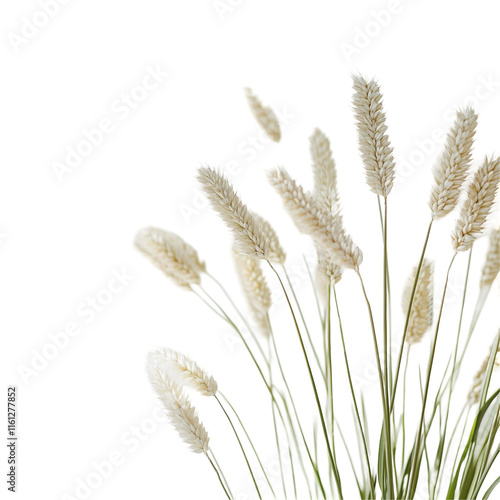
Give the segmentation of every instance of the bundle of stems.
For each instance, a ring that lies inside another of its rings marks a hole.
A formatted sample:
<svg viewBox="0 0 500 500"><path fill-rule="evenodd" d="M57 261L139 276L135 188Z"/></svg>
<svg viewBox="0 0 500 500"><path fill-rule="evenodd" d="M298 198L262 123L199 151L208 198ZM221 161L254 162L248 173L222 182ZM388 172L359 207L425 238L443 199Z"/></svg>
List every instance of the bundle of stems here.
<svg viewBox="0 0 500 500"><path fill-rule="evenodd" d="M196 250L178 235L151 226L140 231L135 242L137 248L179 286L193 293L239 337L259 377L258 390L269 399L269 431L274 434L273 451L279 460L280 478L271 477L246 423L228 397L222 394L214 378L187 356L166 347L149 352L146 367L150 382L174 427L194 452L205 455L227 499L237 498L231 478L226 476L209 445L209 436L189 398L190 391L211 398L228 427L252 485L254 498L454 499L491 498L500 479L492 477L494 463L500 451L500 389L493 386L493 375L500 346L500 325L481 325L481 337L489 337L492 345L472 381L469 393L456 389L464 363L476 363L466 356L477 324L500 268L500 228L490 230L490 241L479 282L479 292L471 319L466 318L467 291L475 241L486 232L500 179L500 158L487 157L475 168L472 155L478 115L471 108L459 109L434 168L427 231L423 236L420 257L409 274L402 298L402 329L394 330L389 267L390 196L395 180L395 163L379 86L376 81L353 76L353 102L361 156L369 189L377 196L374 201L380 216L381 254L379 287L382 293L381 327L377 327L372 303L363 278L363 254L344 226L336 168L328 137L317 128L310 137L314 189L307 191L281 166L267 175L299 231L312 237L316 258L315 274L305 258L315 319L296 290L286 266L286 253L270 223L245 205L227 178L220 171L203 165L197 177L213 208L232 233L234 265L247 303L243 308L234 301L234 293L210 273ZM301 360L293 362L294 376L302 375L307 382L308 400L290 381L289 365L281 361L290 351L275 333L270 279L282 290ZM457 214L449 249L450 258L443 283L438 288L434 305L434 264L427 251L435 222L456 210ZM376 372L378 404L367 403L367 394L355 383L354 352L348 349L348 337L371 345ZM343 329L344 303L338 300L337 290L344 273L353 273L360 289L345 300L367 311L364 330L352 332ZM463 291L456 329L451 321L452 312L443 320L450 275L461 252L468 254L463 273ZM270 107L265 107L251 90L246 91L252 113L272 140L278 143L282 135L278 118ZM340 342L348 405L334 375L334 342ZM409 362L416 343L429 343L429 355L417 364ZM351 430L339 419L338 408L352 409ZM406 387L413 386L410 416ZM449 360L440 367L437 359Z"/></svg>

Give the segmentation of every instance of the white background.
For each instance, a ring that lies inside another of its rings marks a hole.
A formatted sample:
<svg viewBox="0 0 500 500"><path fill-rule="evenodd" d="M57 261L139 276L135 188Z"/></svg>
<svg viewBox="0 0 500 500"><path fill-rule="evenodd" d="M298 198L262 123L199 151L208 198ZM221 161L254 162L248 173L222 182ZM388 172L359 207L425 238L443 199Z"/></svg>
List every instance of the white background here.
<svg viewBox="0 0 500 500"><path fill-rule="evenodd" d="M312 324L316 326L312 298L300 259L313 250L307 238L298 235L265 178L265 170L281 163L308 188L311 184L308 138L315 126L321 127L332 140L347 228L366 256L362 268L380 326L381 252L376 200L365 185L351 106L351 73L358 72L381 82L390 136L398 163L398 181L390 197L390 250L395 332L401 332L400 295L407 273L417 261L429 219L427 204L432 165L457 106L472 104L480 114L474 160L499 151L500 123L500 85L498 11L492 2L379 0L367 2L228 0L161 1L77 0L58 3L46 24L39 1L19 0L1 5L0 154L0 249L2 321L2 386L17 384L19 451L18 499L84 498L76 489L101 462L120 455L120 463L87 498L221 498L219 486L205 459L189 452L168 424L154 421L156 404L143 370L146 351L162 344L186 352L213 373L222 389L242 411L262 450L266 467L274 468L269 402L242 347L194 296L177 288L136 252L131 242L142 226L155 225L177 232L195 246L210 269L240 299L230 259L230 239L220 220L202 203L194 177L201 163L232 170L231 179L248 205L271 220L289 253L288 261ZM367 320L356 277L347 271L338 291L356 376L376 399L377 381L370 376L373 361ZM195 401L238 498L255 495L227 425L212 401ZM303 392L302 412L314 414L303 360L296 355L297 339L272 276L281 328L277 334L296 390ZM246 105L242 88L250 85L262 99L288 118L281 144L251 143L260 131ZM494 288L478 327L466 371L470 377L480 365L498 326L498 287ZM451 347L456 331L467 256L460 255L453 270L444 317L441 348ZM441 293L446 266L451 256L449 235L455 213L435 226L428 253L436 262L436 297ZM57 175L54 167L105 119L112 129L73 170ZM106 288L115 271L132 277L96 316L84 315L85 302ZM35 361L51 339L74 321L81 331L49 361ZM484 238L475 246L465 323L470 319L486 245ZM153 69L163 75L155 89L143 91L135 89ZM349 399L339 388L340 419L350 426ZM125 106L119 102L132 92L142 101ZM19 370L36 364L36 373L23 377ZM419 411L416 391L409 408ZM415 351L427 353L428 339ZM471 382L464 376L464 394Z"/></svg>

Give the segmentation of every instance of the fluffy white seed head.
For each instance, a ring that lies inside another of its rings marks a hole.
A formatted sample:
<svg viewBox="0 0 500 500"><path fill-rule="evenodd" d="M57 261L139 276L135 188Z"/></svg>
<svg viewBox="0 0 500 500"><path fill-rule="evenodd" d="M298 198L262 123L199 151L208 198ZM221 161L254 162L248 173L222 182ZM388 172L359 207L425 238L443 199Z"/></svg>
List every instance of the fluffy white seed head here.
<svg viewBox="0 0 500 500"><path fill-rule="evenodd" d="M148 363L155 364L164 371L166 377L177 378L199 393L205 396L215 396L217 392L218 388L217 384L214 378L208 374L194 361L184 354L168 348L159 348L148 353Z"/></svg>
<svg viewBox="0 0 500 500"><path fill-rule="evenodd" d="M196 250L179 236L174 233L153 227L148 227L139 231L135 239L135 245L137 249L147 257L160 269L179 286L189 288L193 285L201 283L201 274L206 271L205 263L200 260Z"/></svg>
<svg viewBox="0 0 500 500"><path fill-rule="evenodd" d="M490 354L488 354L484 360L481 366L474 376L472 384L468 394L467 403L471 406L479 402L485 376L489 362ZM495 356L495 366L497 369L500 365L498 357L498 350ZM491 346L490 351L493 350Z"/></svg>
<svg viewBox="0 0 500 500"><path fill-rule="evenodd" d="M253 317L262 332L266 335L270 333L267 315L271 306L271 294L264 275L258 260L241 254L237 248L233 248L233 255L238 276L240 283Z"/></svg>
<svg viewBox="0 0 500 500"><path fill-rule="evenodd" d="M456 252L469 250L476 239L482 234L485 224L493 206L500 179L500 158L490 159L486 157L483 163L474 174L473 179L469 182L459 218L456 222L455 228L452 234L452 241L453 247Z"/></svg>
<svg viewBox="0 0 500 500"><path fill-rule="evenodd" d="M433 264L425 258L420 271L414 295L406 336L406 341L410 344L418 343L432 325L433 317ZM413 287L417 271L417 266L415 266L411 274L408 278L403 294L402 301L403 314L407 314Z"/></svg>
<svg viewBox="0 0 500 500"><path fill-rule="evenodd" d="M183 392L181 387L176 383L175 379L169 378L156 362L148 362L146 369L151 384L161 403L165 410L170 421L181 437L189 446L192 451L196 453L207 453L209 442L209 436L204 426L200 421L196 411L186 396Z"/></svg>
<svg viewBox="0 0 500 500"><path fill-rule="evenodd" d="M362 261L362 252L353 242L351 238L344 230L341 216L339 212L332 213L323 209L310 194L305 191L284 169L275 169L269 173L269 180L281 196L285 207L295 223L299 231L312 236L320 249L339 266L357 269Z"/></svg>
<svg viewBox="0 0 500 500"><path fill-rule="evenodd" d="M251 89L247 88L245 90L250 108L254 116L267 135L275 142L279 142L281 137L281 132L278 119L274 111L269 107L265 107Z"/></svg>
<svg viewBox="0 0 500 500"><path fill-rule="evenodd" d="M353 100L357 124L359 147L365 169L367 183L372 191L381 196L387 197L393 186L395 174L395 168L391 145L387 133L387 128L382 103L382 96L379 85L373 80L367 82L363 77L354 75L353 80L354 95Z"/></svg>
<svg viewBox="0 0 500 500"><path fill-rule="evenodd" d="M337 190L337 176L335 162L333 158L329 139L320 129L316 128L310 138L310 151L312 159L312 164L314 180L314 195L319 203L327 210L333 210L338 199Z"/></svg>
<svg viewBox="0 0 500 500"><path fill-rule="evenodd" d="M472 108L468 107L462 111L458 111L455 121L447 136L445 146L434 169L434 182L431 192L429 203L433 219L437 219L444 216L453 210L457 205L462 187L471 165L472 152L477 121L477 115Z"/></svg>
<svg viewBox="0 0 500 500"><path fill-rule="evenodd" d="M480 287L488 287L492 285L500 270L500 227L490 232L489 245L486 256L486 259L482 269L480 283Z"/></svg>
<svg viewBox="0 0 500 500"><path fill-rule="evenodd" d="M227 179L219 172L209 167L200 167L198 175L198 179L207 195L212 206L232 232L237 246L244 255L267 260L277 263L283 263L285 259L285 254L280 245L276 234L269 223L249 210L240 199Z"/></svg>
<svg viewBox="0 0 500 500"><path fill-rule="evenodd" d="M329 284L335 285L341 280L343 271L341 267L336 264L332 259L327 256L322 252L318 251L318 262L317 269L319 276L323 277L323 282Z"/></svg>

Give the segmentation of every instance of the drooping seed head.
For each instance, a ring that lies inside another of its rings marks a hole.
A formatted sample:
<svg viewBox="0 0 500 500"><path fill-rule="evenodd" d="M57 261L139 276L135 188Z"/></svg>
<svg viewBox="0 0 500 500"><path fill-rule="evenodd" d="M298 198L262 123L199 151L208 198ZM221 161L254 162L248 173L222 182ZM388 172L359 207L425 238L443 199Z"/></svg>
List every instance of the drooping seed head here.
<svg viewBox="0 0 500 500"><path fill-rule="evenodd" d="M250 108L255 118L266 133L273 141L278 142L280 141L281 135L280 125L276 115L272 108L264 106L256 95L247 87L245 91Z"/></svg>
<svg viewBox="0 0 500 500"><path fill-rule="evenodd" d="M175 379L169 378L156 362L148 362L146 369L151 384L158 397L161 404L164 408L170 421L181 437L189 446L192 451L196 453L208 453L209 437L205 428L199 419L197 412L191 404L189 400L183 392L181 387L176 383Z"/></svg>
<svg viewBox="0 0 500 500"><path fill-rule="evenodd" d="M281 196L286 209L300 231L313 237L322 251L338 265L357 269L362 261L362 252L353 242L351 238L344 230L341 216L339 212L331 213L323 209L310 194L305 191L284 169L275 169L269 173L269 180Z"/></svg>
<svg viewBox="0 0 500 500"><path fill-rule="evenodd" d="M195 284L200 284L201 280L201 274L206 271L205 263L200 260L196 250L179 236L177 234L153 227L148 227L139 231L135 239L135 245L137 249L147 257L160 269L179 286L189 288Z"/></svg>
<svg viewBox="0 0 500 500"><path fill-rule="evenodd" d="M267 221L250 211L240 199L227 179L220 173L210 167L200 167L198 175L198 179L212 206L229 228L241 253L245 255L278 263L284 263L285 254L280 245L275 232Z"/></svg>
<svg viewBox="0 0 500 500"><path fill-rule="evenodd" d="M177 377L197 392L205 396L215 396L218 389L215 379L204 370L194 361L184 354L168 348L159 348L148 353L148 360L149 364L155 364L164 371L165 376L173 378Z"/></svg>

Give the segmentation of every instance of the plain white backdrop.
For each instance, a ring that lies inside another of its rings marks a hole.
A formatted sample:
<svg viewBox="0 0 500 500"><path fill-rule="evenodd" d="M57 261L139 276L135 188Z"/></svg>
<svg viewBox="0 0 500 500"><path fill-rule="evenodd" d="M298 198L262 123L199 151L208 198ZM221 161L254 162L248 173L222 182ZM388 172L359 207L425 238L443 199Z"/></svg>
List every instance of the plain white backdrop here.
<svg viewBox="0 0 500 500"><path fill-rule="evenodd" d="M296 232L266 180L265 171L282 164L308 188L311 183L308 137L317 125L330 137L337 167L346 226L366 255L362 269L377 310L381 288L381 253L377 203L364 182L351 104L351 73L358 72L381 82L390 136L398 166L398 179L390 198L390 247L395 337L401 332L400 295L407 273L417 261L429 219L427 204L432 167L457 106L472 105L480 113L474 160L500 151L500 85L498 9L491 1L382 0L357 2L326 1L200 0L185 2L150 0L22 0L2 3L0 10L1 55L0 104L0 251L2 322L2 387L18 385L18 498L43 500L77 498L222 499L218 483L204 458L190 453L158 411L144 373L145 353L160 344L186 352L209 370L247 419L277 488L268 399L240 343L194 296L177 288L133 249L134 234L143 226L154 225L177 232L196 247L210 269L241 300L230 259L230 236L200 195L194 176L201 163L225 169L247 204L271 220L288 252L290 269L313 325L316 319L301 254L312 255L310 241ZM338 290L355 371L361 387L377 398L369 333L357 281L347 272ZM212 402L195 400L238 499L255 496L230 431ZM297 340L275 283L271 281L276 301L275 312L282 325L277 338L290 361L291 381L304 398L301 412L312 413L307 374L297 351ZM495 286L480 320L465 372L470 377L480 365L498 328L498 290ZM263 140L243 96L248 85L283 118L283 140L277 145ZM461 254L454 268L443 321L441 361L455 336L467 257ZM451 249L449 236L455 213L436 225L428 253L436 262L436 295L440 294ZM475 247L464 323L470 320L487 243L483 238ZM338 400L348 429L350 415L347 395L339 389ZM417 391L409 404L419 411ZM465 376L461 387L465 395L470 383ZM429 340L418 348L426 354Z"/></svg>

